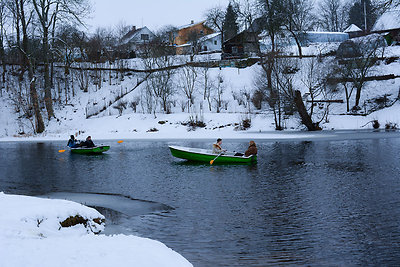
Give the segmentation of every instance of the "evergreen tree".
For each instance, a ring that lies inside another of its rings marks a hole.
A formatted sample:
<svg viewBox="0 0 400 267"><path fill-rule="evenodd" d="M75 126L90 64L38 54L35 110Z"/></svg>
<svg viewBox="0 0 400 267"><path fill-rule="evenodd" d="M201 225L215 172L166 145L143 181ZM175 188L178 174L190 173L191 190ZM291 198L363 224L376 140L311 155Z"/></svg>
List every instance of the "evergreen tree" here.
<svg viewBox="0 0 400 267"><path fill-rule="evenodd" d="M349 25L354 24L364 30L367 29L367 30L371 30L377 18L377 14L376 9L371 2L371 0L361 0L354 3L349 12L349 22L348 20ZM366 28L365 25L365 17L366 19Z"/></svg>
<svg viewBox="0 0 400 267"><path fill-rule="evenodd" d="M239 29L237 21L238 15L231 3L230 2L227 8L224 20L223 27L224 39L227 40L237 35Z"/></svg>

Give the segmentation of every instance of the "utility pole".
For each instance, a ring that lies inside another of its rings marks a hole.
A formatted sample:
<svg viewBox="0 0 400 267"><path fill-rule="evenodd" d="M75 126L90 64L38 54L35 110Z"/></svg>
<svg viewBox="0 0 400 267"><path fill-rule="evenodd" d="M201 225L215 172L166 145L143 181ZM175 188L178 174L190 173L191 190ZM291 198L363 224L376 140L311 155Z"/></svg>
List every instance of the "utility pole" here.
<svg viewBox="0 0 400 267"><path fill-rule="evenodd" d="M367 32L367 22L366 7L366 0L362 1L364 2L364 18L365 32Z"/></svg>

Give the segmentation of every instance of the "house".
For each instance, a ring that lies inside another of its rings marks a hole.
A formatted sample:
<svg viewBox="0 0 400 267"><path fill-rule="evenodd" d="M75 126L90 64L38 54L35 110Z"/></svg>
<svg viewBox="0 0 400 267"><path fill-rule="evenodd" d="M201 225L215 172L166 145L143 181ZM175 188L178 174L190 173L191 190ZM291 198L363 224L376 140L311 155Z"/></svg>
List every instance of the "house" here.
<svg viewBox="0 0 400 267"><path fill-rule="evenodd" d="M223 46L223 52L222 57L223 59L232 58L240 58L251 55L259 51L258 46L259 37L256 33L246 30L242 31L242 32L228 40L224 41Z"/></svg>
<svg viewBox="0 0 400 267"><path fill-rule="evenodd" d="M201 53L202 52L217 52L221 51L222 47L221 40L221 33L214 33L201 37L198 41L198 45L199 49L197 50Z"/></svg>
<svg viewBox="0 0 400 267"><path fill-rule="evenodd" d="M353 24L352 23L349 27L344 30L344 33L347 33L349 36L349 38L353 38L362 36L364 34L363 30L358 27L357 25Z"/></svg>
<svg viewBox="0 0 400 267"><path fill-rule="evenodd" d="M383 34L388 44L389 45L396 44L400 44L400 10L398 9L391 9L382 14L375 23L372 29L372 33L376 33Z"/></svg>
<svg viewBox="0 0 400 267"><path fill-rule="evenodd" d="M259 42L261 38L260 36L263 30L263 25L265 25L265 20L264 16L254 20L250 27L244 30L235 36L227 40L225 40L222 46L222 59L237 58L241 58L255 54L256 54L260 51Z"/></svg>
<svg viewBox="0 0 400 267"><path fill-rule="evenodd" d="M122 37L121 42L121 46L128 50L131 55L131 57L135 57L136 55L141 53L144 46L148 44L155 38L155 34L149 30L146 26L138 29L134 26L133 26L131 30L125 35Z"/></svg>
<svg viewBox="0 0 400 267"><path fill-rule="evenodd" d="M309 31L305 31L300 38L301 42L301 44L305 46L310 44L317 43L326 43L337 42L341 42L345 41L349 39L349 35L348 33L340 32L323 32Z"/></svg>
<svg viewBox="0 0 400 267"><path fill-rule="evenodd" d="M174 42L171 44L176 46L176 54L193 53L196 47L197 47L198 41L201 37L214 33L214 31L210 28L205 25L205 21L203 21L196 23L193 21L190 22L192 23L179 27L172 33ZM192 48L189 50L187 44L191 44Z"/></svg>

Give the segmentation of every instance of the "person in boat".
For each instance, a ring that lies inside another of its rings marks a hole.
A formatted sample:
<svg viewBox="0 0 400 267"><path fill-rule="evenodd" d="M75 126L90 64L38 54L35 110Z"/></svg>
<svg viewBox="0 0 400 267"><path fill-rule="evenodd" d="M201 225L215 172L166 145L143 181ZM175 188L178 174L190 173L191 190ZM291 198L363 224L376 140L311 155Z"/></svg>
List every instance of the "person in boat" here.
<svg viewBox="0 0 400 267"><path fill-rule="evenodd" d="M88 136L85 141L80 144L80 147L84 147L89 148L95 147L95 145L92 140L91 137L92 136Z"/></svg>
<svg viewBox="0 0 400 267"><path fill-rule="evenodd" d="M257 151L258 153L256 145L254 141L250 141L249 144L249 146L247 150L246 150L244 155L247 157L251 156L252 155L257 155Z"/></svg>
<svg viewBox="0 0 400 267"><path fill-rule="evenodd" d="M237 152L234 156L244 156L248 157L252 155L257 155L257 149L256 145L254 141L250 141L248 149L246 150L244 154L242 153Z"/></svg>
<svg viewBox="0 0 400 267"><path fill-rule="evenodd" d="M218 138L216 143L214 144L213 145L212 153L217 154L219 154L225 152L227 151L224 149L223 150L221 146L222 144L222 139Z"/></svg>
<svg viewBox="0 0 400 267"><path fill-rule="evenodd" d="M78 140L75 139L74 135L71 135L67 145L68 147L73 148L79 147L79 144Z"/></svg>

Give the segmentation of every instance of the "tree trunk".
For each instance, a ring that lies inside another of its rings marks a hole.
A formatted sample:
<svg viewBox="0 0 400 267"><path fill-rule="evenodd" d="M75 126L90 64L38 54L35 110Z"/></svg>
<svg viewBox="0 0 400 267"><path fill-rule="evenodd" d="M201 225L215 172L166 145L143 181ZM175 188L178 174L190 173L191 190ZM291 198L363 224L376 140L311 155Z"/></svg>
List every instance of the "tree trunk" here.
<svg viewBox="0 0 400 267"><path fill-rule="evenodd" d="M295 90L294 101L300 116L303 124L306 126L309 131L314 131L323 130L319 127L318 123L313 123L312 120L307 111L303 101L302 99L301 92L297 90Z"/></svg>
<svg viewBox="0 0 400 267"><path fill-rule="evenodd" d="M362 86L357 86L356 96L355 107L359 107L359 105L361 94Z"/></svg>
<svg viewBox="0 0 400 267"><path fill-rule="evenodd" d="M43 30L43 46L44 66L44 76L45 102L46 108L48 115L48 119L50 120L52 116L53 117L54 117L54 113L52 101L51 88L50 74L49 57L48 31L46 27Z"/></svg>
<svg viewBox="0 0 400 267"><path fill-rule="evenodd" d="M39 104L38 99L35 83L35 79L33 75L33 70L31 65L30 63L28 69L28 74L30 81L30 95L34 110L35 117L36 119L36 124L35 122L36 130L35 128L36 133L42 133L45 129L45 128L42 116L40 112Z"/></svg>
<svg viewBox="0 0 400 267"><path fill-rule="evenodd" d="M296 43L298 50L299 54L299 58L302 59L302 50L300 42L297 36L294 31L289 30L293 37Z"/></svg>

